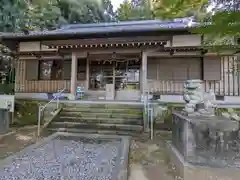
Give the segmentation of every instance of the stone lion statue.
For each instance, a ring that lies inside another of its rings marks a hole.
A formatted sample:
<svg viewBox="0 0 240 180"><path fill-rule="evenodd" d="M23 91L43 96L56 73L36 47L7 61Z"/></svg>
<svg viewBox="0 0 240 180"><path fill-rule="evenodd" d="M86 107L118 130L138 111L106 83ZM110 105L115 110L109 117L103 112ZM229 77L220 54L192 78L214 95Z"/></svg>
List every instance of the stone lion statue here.
<svg viewBox="0 0 240 180"><path fill-rule="evenodd" d="M197 116L214 116L215 112L216 105L215 103L216 99L215 98L215 94L213 90L208 90L210 91L206 93L204 90L203 81L201 80L187 80L184 84L184 92L183 99L185 100L186 104L184 109L183 112L188 115Z"/></svg>

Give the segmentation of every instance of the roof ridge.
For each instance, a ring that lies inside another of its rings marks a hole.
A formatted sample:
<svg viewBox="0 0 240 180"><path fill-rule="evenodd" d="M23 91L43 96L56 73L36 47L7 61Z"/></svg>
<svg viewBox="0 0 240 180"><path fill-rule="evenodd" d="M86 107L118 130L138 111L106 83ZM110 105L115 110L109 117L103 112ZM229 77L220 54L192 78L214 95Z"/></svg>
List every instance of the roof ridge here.
<svg viewBox="0 0 240 180"><path fill-rule="evenodd" d="M71 29L84 28L101 27L113 27L122 26L126 26L133 25L131 26L142 25L152 25L154 23L162 24L173 23L188 23L189 21L193 21L193 18L191 17L188 17L184 18L178 18L171 20L149 20L131 21L114 22L104 23L99 23L81 24L72 24L64 25L60 28L55 30Z"/></svg>
<svg viewBox="0 0 240 180"><path fill-rule="evenodd" d="M82 28L99 27L109 27L118 26L135 25L142 25L151 23L155 22L159 22L159 20L143 20L145 21L141 20L143 21L128 21L118 22L102 23L98 23L82 24L70 24L62 26L60 29L69 29Z"/></svg>

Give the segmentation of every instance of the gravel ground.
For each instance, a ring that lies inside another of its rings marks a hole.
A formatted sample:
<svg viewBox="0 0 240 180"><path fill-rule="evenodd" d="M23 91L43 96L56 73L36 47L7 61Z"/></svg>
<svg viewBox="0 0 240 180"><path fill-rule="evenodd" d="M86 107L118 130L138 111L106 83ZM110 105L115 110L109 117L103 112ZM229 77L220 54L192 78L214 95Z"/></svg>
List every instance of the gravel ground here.
<svg viewBox="0 0 240 180"><path fill-rule="evenodd" d="M108 180L112 179L112 175L116 167L116 163L120 142L121 141L98 142L94 143L93 141L89 143L80 141L74 141L55 139L46 144L43 145L24 155L13 160L12 163L7 165L4 169L0 171L0 180L20 180L24 179L27 180L70 180L68 179L75 180L97 180Z"/></svg>
<svg viewBox="0 0 240 180"><path fill-rule="evenodd" d="M167 153L165 147L165 141L171 139L171 133L164 133L160 132L158 133L156 132L155 136L154 141L149 140L148 138L141 136L132 139L130 155L129 170L129 176L130 174L129 180L177 180L181 179L177 175L172 165L169 161L167 157ZM27 146L35 142L36 138L34 133L37 130L33 128L34 129L28 130L24 129L20 131L13 135L8 136L0 140L0 159L4 158L21 150ZM0 173L0 177L4 175ZM72 180L69 178L65 180Z"/></svg>

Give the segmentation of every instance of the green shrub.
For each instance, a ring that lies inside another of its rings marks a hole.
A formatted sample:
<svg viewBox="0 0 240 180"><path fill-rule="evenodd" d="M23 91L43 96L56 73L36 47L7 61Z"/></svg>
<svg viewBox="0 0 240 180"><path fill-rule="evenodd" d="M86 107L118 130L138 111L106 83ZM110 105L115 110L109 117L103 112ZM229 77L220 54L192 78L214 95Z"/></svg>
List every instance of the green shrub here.
<svg viewBox="0 0 240 180"><path fill-rule="evenodd" d="M15 106L14 118L14 122L12 126L16 126L19 127L29 125L37 125L38 111L38 107L39 101L26 100L22 100L20 101L16 101Z"/></svg>
<svg viewBox="0 0 240 180"><path fill-rule="evenodd" d="M14 84L0 84L0 93L5 94L14 94Z"/></svg>

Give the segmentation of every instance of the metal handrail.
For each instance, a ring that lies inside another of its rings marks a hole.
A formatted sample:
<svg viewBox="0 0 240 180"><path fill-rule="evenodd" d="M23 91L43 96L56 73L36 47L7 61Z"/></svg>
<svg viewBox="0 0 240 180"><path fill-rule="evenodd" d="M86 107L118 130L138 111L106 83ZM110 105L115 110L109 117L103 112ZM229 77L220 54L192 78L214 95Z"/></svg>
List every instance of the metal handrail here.
<svg viewBox="0 0 240 180"><path fill-rule="evenodd" d="M148 130L149 130L149 110L150 106L149 99L149 89L145 91L144 92L144 111L147 117L147 121L145 122L144 123L144 127L145 131Z"/></svg>
<svg viewBox="0 0 240 180"><path fill-rule="evenodd" d="M154 133L154 129L153 125L154 127L153 112L153 108L150 107L151 103L149 101L149 89L146 91L144 91L144 110L147 116L147 123L146 121L144 125L146 126L144 128L148 130L150 129L150 137L152 141ZM150 127L149 129L149 125L150 123Z"/></svg>
<svg viewBox="0 0 240 180"><path fill-rule="evenodd" d="M143 94L144 102L144 110L145 116L149 117L148 116L148 111L147 107L148 101L147 100L148 96L147 98L147 93L148 92L144 91L144 96ZM145 118L144 117L144 131L146 131L147 127L146 128L148 121L148 117L147 119L147 123Z"/></svg>
<svg viewBox="0 0 240 180"><path fill-rule="evenodd" d="M149 113L150 105L149 99L149 95L150 93L148 88L147 95L147 104L148 116L148 120L147 127L149 130L149 114L151 119L151 113Z"/></svg>
<svg viewBox="0 0 240 180"><path fill-rule="evenodd" d="M153 140L154 132L154 126L153 113L153 108L149 108L148 110L150 115L150 125L151 123L150 128L150 136L151 140ZM149 120L148 123L149 125Z"/></svg>
<svg viewBox="0 0 240 180"><path fill-rule="evenodd" d="M40 133L41 121L41 117L42 113L48 105L54 101L55 100L57 100L57 109L59 109L59 98L61 94L65 91L65 87L64 89L58 91L58 95L53 98L47 103L43 106L44 105L39 105L38 112L38 125L37 136L40 137Z"/></svg>

